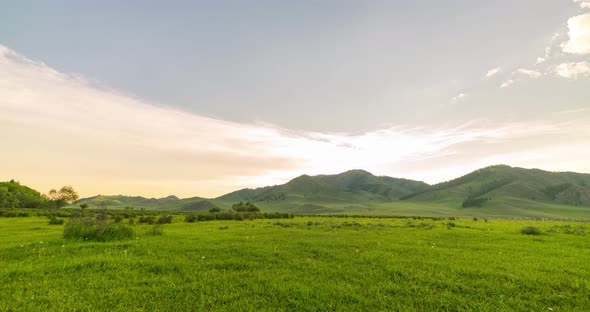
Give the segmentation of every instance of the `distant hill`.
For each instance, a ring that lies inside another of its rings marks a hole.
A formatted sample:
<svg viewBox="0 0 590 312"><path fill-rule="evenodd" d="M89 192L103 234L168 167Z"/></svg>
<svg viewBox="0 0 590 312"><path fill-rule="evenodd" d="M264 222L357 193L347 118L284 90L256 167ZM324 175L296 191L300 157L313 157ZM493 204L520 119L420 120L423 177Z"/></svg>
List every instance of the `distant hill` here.
<svg viewBox="0 0 590 312"><path fill-rule="evenodd" d="M480 169L464 176L447 182L437 184L425 190L402 197L403 200L461 202L463 207L478 206L486 206L490 200L517 198L523 200L550 202L558 204L580 206L590 206L590 174L584 174L569 172L550 172L537 169L531 169L515 168L503 165L498 165Z"/></svg>
<svg viewBox="0 0 590 312"><path fill-rule="evenodd" d="M191 211L207 211L214 207L218 207L214 203L207 199L199 197L196 197L181 199L173 195L161 198L147 198L139 196L109 195L100 195L81 199L76 202L75 206L82 204L88 204L92 208L136 209L156 210Z"/></svg>
<svg viewBox="0 0 590 312"><path fill-rule="evenodd" d="M515 168L503 165L497 165L480 169L459 178L431 186L423 182L375 175L363 170L351 170L340 174L311 176L302 175L284 184L253 189L243 189L212 199L197 197L182 199L172 196L157 199L152 198L121 196L97 196L80 200L77 204L85 202L96 207L117 208L121 209L127 207L171 211L207 211L212 208L230 209L232 204L239 201L254 201L264 211L279 211L300 214L372 214L395 215L462 216L563 218L590 219L590 174L567 172L550 172L537 169Z"/></svg>
<svg viewBox="0 0 590 312"><path fill-rule="evenodd" d="M8 182L0 182L0 208L39 208L47 206L47 202L40 192L26 186L22 185L18 182L12 180Z"/></svg>
<svg viewBox="0 0 590 312"><path fill-rule="evenodd" d="M254 189L244 189L224 195L214 200L223 203L231 201L254 201L264 208L276 211L286 211L294 213L340 213L350 211L369 211L371 203L396 201L401 197L428 189L429 185L424 182L380 176L376 176L364 170L351 170L340 174L332 175L320 175L314 176L302 175L282 185L271 186Z"/></svg>
<svg viewBox="0 0 590 312"><path fill-rule="evenodd" d="M380 176L375 176L365 170L351 170L340 174L332 175L320 175L314 176L302 175L282 185L252 189L244 189L221 196L218 200L250 200L258 202L273 202L291 200L304 200L302 201L344 203L374 201L391 201L410 194L427 190L430 186L424 182Z"/></svg>

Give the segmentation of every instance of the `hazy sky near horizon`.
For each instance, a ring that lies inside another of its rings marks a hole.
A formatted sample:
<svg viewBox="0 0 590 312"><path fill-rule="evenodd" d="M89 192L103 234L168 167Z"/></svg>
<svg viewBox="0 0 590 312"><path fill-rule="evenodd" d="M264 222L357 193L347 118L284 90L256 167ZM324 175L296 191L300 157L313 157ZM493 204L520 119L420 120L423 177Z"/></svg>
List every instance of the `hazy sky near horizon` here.
<svg viewBox="0 0 590 312"><path fill-rule="evenodd" d="M70 183L84 196L99 194L214 196L240 188L282 183L298 175L334 173L360 167L376 174L417 179L432 183L454 178L477 168L498 163L525 167L590 172L590 37L590 0L504 0L483 2L463 0L443 1L62 1L2 1L0 9L0 180L15 179L43 191Z"/></svg>

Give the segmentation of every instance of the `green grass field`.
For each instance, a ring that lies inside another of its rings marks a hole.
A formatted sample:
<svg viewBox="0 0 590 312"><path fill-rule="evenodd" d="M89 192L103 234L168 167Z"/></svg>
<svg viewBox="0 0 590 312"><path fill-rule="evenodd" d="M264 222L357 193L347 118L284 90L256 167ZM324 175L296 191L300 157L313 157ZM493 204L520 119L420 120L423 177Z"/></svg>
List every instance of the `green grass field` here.
<svg viewBox="0 0 590 312"><path fill-rule="evenodd" d="M0 218L0 311L127 310L155 310L306 311L329 310L358 311L390 310L395 311L475 310L488 311L588 311L590 307L590 224L577 222L467 219L447 220L309 217L274 220L216 221L185 223L178 216L173 224L166 225L162 236L148 236L149 226L135 225L136 238L132 240L106 243L63 240L63 225L48 225L48 219L42 217ZM541 229L542 235L524 235L519 231L530 224Z"/></svg>

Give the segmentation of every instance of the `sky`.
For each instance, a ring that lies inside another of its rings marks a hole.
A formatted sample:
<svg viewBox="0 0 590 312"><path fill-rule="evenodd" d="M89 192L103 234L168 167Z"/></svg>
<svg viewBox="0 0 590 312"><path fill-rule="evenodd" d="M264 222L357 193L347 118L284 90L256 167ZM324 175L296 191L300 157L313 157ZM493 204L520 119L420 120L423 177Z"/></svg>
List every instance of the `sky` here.
<svg viewBox="0 0 590 312"><path fill-rule="evenodd" d="M117 194L156 197L169 195L214 197L240 188L280 184L302 174L333 174L352 169L365 169L375 174L414 179L432 183L449 180L485 166L499 164L556 171L590 172L590 47L590 0L560 0L436 1L0 1L0 180L15 179L42 192L70 184L83 196Z"/></svg>

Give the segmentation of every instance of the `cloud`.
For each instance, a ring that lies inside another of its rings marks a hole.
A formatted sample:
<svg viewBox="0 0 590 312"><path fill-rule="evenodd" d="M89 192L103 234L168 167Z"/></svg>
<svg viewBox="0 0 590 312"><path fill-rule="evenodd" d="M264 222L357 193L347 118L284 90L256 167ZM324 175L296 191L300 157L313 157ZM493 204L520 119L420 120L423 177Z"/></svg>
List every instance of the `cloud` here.
<svg viewBox="0 0 590 312"><path fill-rule="evenodd" d="M486 73L485 78L490 78L495 75L501 71L501 68L499 67L491 69Z"/></svg>
<svg viewBox="0 0 590 312"><path fill-rule="evenodd" d="M463 93L461 93L457 95L451 99L451 103L457 103L463 100L467 97L467 95Z"/></svg>
<svg viewBox="0 0 590 312"><path fill-rule="evenodd" d="M536 63L537 65L546 62L551 56L551 50L552 52L551 46L547 46L545 49L545 51L544 56L540 57L537 58ZM555 37L555 34L554 34L551 41L553 41L558 37ZM559 36L559 34L556 35Z"/></svg>
<svg viewBox="0 0 590 312"><path fill-rule="evenodd" d="M573 62L571 63L562 63L557 66L555 71L558 76L565 78L572 79L576 79L580 76L585 76L590 75L590 63L586 62Z"/></svg>
<svg viewBox="0 0 590 312"><path fill-rule="evenodd" d="M62 73L42 63L30 60L0 45L0 139L2 143L0 180L15 178L42 191L68 184L74 185L83 196L116 193L161 196L172 194L183 196L214 196L241 188L283 183L300 174L324 174L341 172L353 168L362 168L378 174L412 178L433 182L450 179L491 161L508 161L530 149L552 148L556 141L567 150L577 150L580 156L589 154L588 117L580 123L566 117L567 123L559 123L555 120L513 124L491 123L481 120L444 127L420 128L397 126L356 133L326 133L292 130L266 124L236 123L202 116L152 104L116 91L97 87L81 76ZM539 159L531 163L523 156L523 161L509 164L541 165L570 164L572 159ZM570 170L583 170L585 162Z"/></svg>
<svg viewBox="0 0 590 312"><path fill-rule="evenodd" d="M505 81L500 85L500 88L506 88L512 86L515 82L514 80L510 79L509 79Z"/></svg>
<svg viewBox="0 0 590 312"><path fill-rule="evenodd" d="M525 69L521 68L516 71L516 73L522 74L534 79L538 78L542 76L542 73L538 71L534 70Z"/></svg>
<svg viewBox="0 0 590 312"><path fill-rule="evenodd" d="M585 14L572 17L568 20L568 32L569 40L561 44L561 48L562 48L564 52L572 54L590 54L590 13Z"/></svg>
<svg viewBox="0 0 590 312"><path fill-rule="evenodd" d="M583 8L590 8L590 1L588 0L573 0L575 4L576 3L579 4L580 7Z"/></svg>

